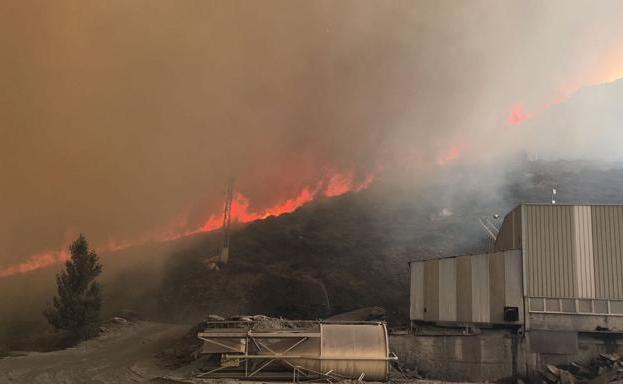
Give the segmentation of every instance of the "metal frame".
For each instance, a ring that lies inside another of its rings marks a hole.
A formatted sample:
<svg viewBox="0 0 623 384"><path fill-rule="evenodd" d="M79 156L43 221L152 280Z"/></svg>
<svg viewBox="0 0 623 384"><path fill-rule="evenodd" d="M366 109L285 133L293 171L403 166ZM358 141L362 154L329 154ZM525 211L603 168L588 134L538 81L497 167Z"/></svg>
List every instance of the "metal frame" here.
<svg viewBox="0 0 623 384"><path fill-rule="evenodd" d="M204 341L232 351L232 353L221 353L221 357L227 360L239 360L239 364L235 367L231 366L219 366L195 376L199 378L221 378L225 377L239 379L261 378L266 379L291 379L297 382L309 380L318 380L331 382L344 380L348 378L337 374L332 371L322 372L298 365L293 364L290 360L349 360L372 361L385 361L398 360L394 353L384 358L331 357L295 355L287 354L308 340L314 338L321 338L321 328L317 331L310 331L304 328L324 324L382 324L382 322L368 322L334 321L330 322L314 321L295 321L294 323L303 328L271 329L264 332L252 329L254 321L215 321L205 323L212 330L227 328L226 332L200 332L197 337ZM240 349L217 341L224 338L239 339L244 340L244 352L240 353ZM276 351L264 342L269 340L289 340L293 341L280 351ZM291 372L282 368L276 372L268 369L276 363L280 363L291 368ZM240 332L231 332L232 328L242 327ZM244 364L244 371L240 368L240 364ZM249 347L254 346L254 351Z"/></svg>

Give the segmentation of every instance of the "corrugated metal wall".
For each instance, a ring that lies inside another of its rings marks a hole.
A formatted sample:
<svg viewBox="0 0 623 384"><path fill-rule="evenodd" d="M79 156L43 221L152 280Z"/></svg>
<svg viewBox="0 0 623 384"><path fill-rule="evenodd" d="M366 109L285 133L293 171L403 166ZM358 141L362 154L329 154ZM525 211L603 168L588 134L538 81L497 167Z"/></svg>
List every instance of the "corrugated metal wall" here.
<svg viewBox="0 0 623 384"><path fill-rule="evenodd" d="M576 293L579 298L591 298L595 297L595 279L594 258L592 232L592 217L591 213L592 209L590 206L573 206L574 214L574 260L576 267L576 280L577 288Z"/></svg>
<svg viewBox="0 0 623 384"><path fill-rule="evenodd" d="M482 255L468 256L464 257L470 261L471 267L471 309L472 307L471 316L472 321L486 323L490 322L490 293L489 256L487 253Z"/></svg>
<svg viewBox="0 0 623 384"><path fill-rule="evenodd" d="M503 323L503 310L506 305L518 306L523 314L523 306L521 278L521 252L516 250L489 254L432 260L410 263L411 273L411 302L410 315L412 320L488 323Z"/></svg>
<svg viewBox="0 0 623 384"><path fill-rule="evenodd" d="M505 218L495 245L497 253L411 263L411 320L499 323L503 321L503 306L515 306L520 308L520 318L523 318L523 289L530 300L539 300L532 310L550 311L550 304L572 303L571 311L586 312L582 307L575 308L574 301L556 299L579 299L577 305L591 306L602 300L623 300L623 206L522 205L509 213ZM623 305L614 301L606 305ZM600 299L593 302L580 299ZM594 312L607 313L601 309ZM567 311L561 307L557 311ZM515 251L501 252L508 249Z"/></svg>
<svg viewBox="0 0 623 384"><path fill-rule="evenodd" d="M527 205L523 207L523 219L526 225L526 230L523 249L526 260L528 291L529 296L558 297L575 297L577 284L574 259L574 211L572 206L552 205L541 206Z"/></svg>
<svg viewBox="0 0 623 384"><path fill-rule="evenodd" d="M457 287L456 283L457 279L456 266L456 258L451 258L449 259L442 259L438 260L439 270L439 287L438 291L439 295L439 314L438 319L441 321L457 321Z"/></svg>
<svg viewBox="0 0 623 384"><path fill-rule="evenodd" d="M525 264L527 296L528 297L623 299L623 206L522 205L519 209L513 210L505 219L496 244L496 249L513 245L511 239L522 239L522 250Z"/></svg>
<svg viewBox="0 0 623 384"><path fill-rule="evenodd" d="M591 206L591 211L593 250L595 281L595 293L597 298L615 299L619 299L623 298L623 215L623 206Z"/></svg>
<svg viewBox="0 0 623 384"><path fill-rule="evenodd" d="M439 318L439 265L438 260L429 260L424 262L424 306L423 310L424 314L424 320L429 321L437 321Z"/></svg>
<svg viewBox="0 0 623 384"><path fill-rule="evenodd" d="M522 228L521 215L521 206L518 206L506 215L504 219L496 240L494 249L496 251L500 251L520 249L522 245L521 238L522 233L521 228Z"/></svg>

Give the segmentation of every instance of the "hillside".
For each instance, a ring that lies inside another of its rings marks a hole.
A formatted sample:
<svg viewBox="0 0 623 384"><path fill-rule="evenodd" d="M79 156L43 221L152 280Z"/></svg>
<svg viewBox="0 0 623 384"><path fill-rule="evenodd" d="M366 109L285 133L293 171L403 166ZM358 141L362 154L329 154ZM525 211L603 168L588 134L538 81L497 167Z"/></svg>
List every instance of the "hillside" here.
<svg viewBox="0 0 623 384"><path fill-rule="evenodd" d="M482 252L491 245L477 220L496 213L502 215L521 202L548 202L552 187L557 187L559 203L623 203L623 168L618 164L601 164L582 162L520 161L496 178L486 178L458 167L445 170L424 188L393 188L382 181L367 191L317 200L292 213L236 227L232 236L230 263L219 271L210 271L203 261L216 251L217 233L202 234L172 242L147 245L101 256L105 271L103 278L106 297L105 317L122 312L133 313L145 319L193 323L211 313L226 315L243 314L262 314L295 318L317 318L365 306L381 306L387 308L389 321L396 324L406 322L408 307L408 260ZM10 308L12 322L2 327L15 343L15 335L26 334L35 327L46 327L40 314L53 289L53 270L44 270L0 281L4 308ZM23 298L19 301L9 299L18 293Z"/></svg>

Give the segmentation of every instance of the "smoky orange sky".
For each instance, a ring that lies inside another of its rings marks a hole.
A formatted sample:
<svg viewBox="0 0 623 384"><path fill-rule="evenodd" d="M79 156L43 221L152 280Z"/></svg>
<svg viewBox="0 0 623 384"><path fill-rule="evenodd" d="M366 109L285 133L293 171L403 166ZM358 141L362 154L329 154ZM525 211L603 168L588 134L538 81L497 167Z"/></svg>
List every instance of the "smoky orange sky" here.
<svg viewBox="0 0 623 384"><path fill-rule="evenodd" d="M422 182L411 170L432 170L460 155L478 157L494 134L504 135L509 115L519 102L527 112L572 95L582 87L623 78L623 2L616 1L271 1L146 0L142 1L22 1L2 1L0 13L0 269L49 249L61 249L77 232L84 232L94 245L139 238L181 221L194 229L220 208L228 177L233 176L253 211L271 207L339 174L348 174L361 184L372 174L400 168L406 183Z"/></svg>

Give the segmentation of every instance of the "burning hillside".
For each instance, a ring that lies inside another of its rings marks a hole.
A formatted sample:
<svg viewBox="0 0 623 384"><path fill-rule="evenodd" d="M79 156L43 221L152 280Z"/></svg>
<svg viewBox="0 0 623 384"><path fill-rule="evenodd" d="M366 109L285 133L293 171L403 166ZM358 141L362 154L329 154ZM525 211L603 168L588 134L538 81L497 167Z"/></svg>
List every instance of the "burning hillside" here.
<svg viewBox="0 0 623 384"><path fill-rule="evenodd" d="M352 172L344 174L335 173L320 181L312 187L304 187L295 197L289 198L272 206L258 210L251 209L251 200L239 191L235 193L232 203L231 214L234 222L247 223L264 219L271 216L278 216L286 213L290 213L319 196L335 197L350 192L356 192L368 188L374 179L374 175L370 174L358 180ZM175 228L144 236L140 239L127 241L110 241L104 245L95 247L100 252L110 252L136 246L150 242L172 241L180 238L213 231L221 228L223 219L221 214L213 213L197 228L189 228L186 219L179 220ZM30 257L26 262L0 269L0 278L28 272L62 263L68 259L69 255L66 250L43 252Z"/></svg>
<svg viewBox="0 0 623 384"><path fill-rule="evenodd" d="M469 6L433 1L383 3L364 1L294 3L277 0L260 4L192 1L173 7L166 1L155 0L143 7L116 1L97 7L73 1L37 6L24 1L5 10L0 28L7 50L3 69L6 98L0 110L5 129L0 146L0 183L2 187L0 235L0 275L5 277L57 264L67 257L61 250L78 232L85 232L102 253L212 230L219 227L224 181L233 174L240 183L234 202L234 218L243 223L289 212L321 196L337 196L367 187L375 176L400 180L406 188L427 184L430 175L449 164L489 159L528 150L547 132L547 137L558 135L567 120L530 130L527 125L554 110L551 100L568 100L581 88L623 77L620 48L622 4L607 1L598 4L557 2L470 2ZM577 124L563 135L575 145L564 157L582 152L583 157L601 156L606 142L582 147L591 125ZM561 145L554 139L539 143L538 154L555 152ZM519 122L522 129L506 129ZM608 155L619 153L609 146Z"/></svg>

